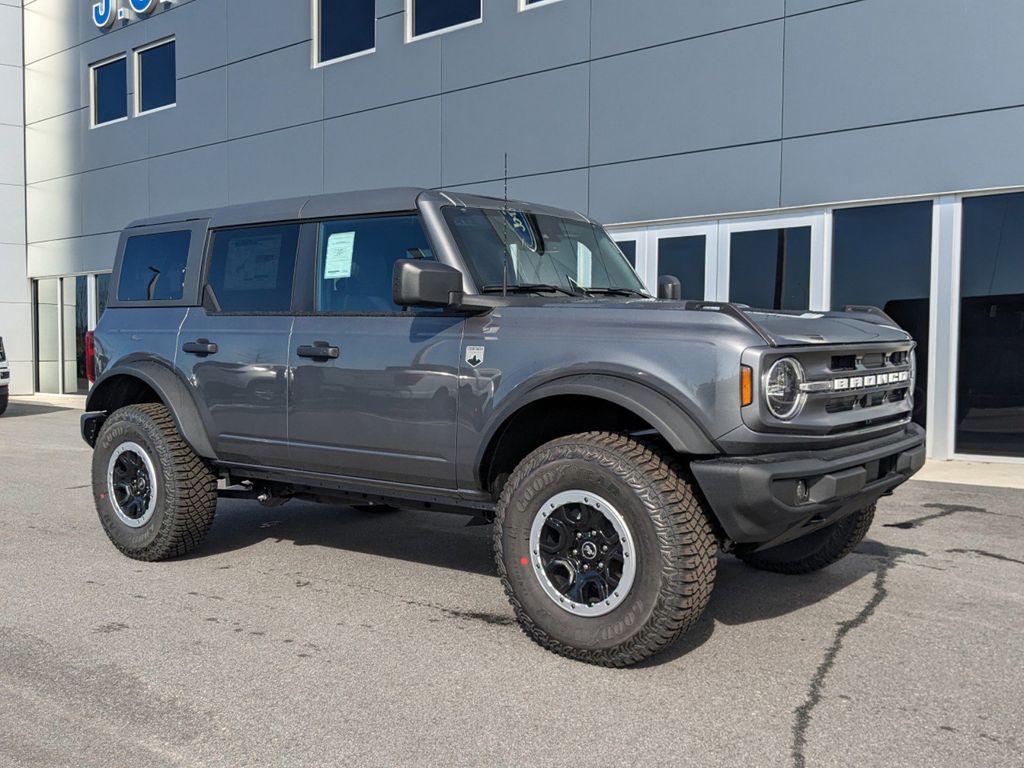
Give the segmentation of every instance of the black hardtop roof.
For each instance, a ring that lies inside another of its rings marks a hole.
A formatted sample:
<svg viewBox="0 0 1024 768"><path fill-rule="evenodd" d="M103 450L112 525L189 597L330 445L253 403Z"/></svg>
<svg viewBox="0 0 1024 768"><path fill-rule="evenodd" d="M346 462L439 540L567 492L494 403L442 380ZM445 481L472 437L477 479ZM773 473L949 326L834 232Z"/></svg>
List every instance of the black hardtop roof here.
<svg viewBox="0 0 1024 768"><path fill-rule="evenodd" d="M412 187L396 187L299 197L243 204L149 217L132 222L129 228L163 225L192 221L208 220L210 227L215 228L272 222L415 211L421 201L472 207L503 207L506 203L510 208L535 213L544 213L586 221L590 219L577 212L513 200Z"/></svg>

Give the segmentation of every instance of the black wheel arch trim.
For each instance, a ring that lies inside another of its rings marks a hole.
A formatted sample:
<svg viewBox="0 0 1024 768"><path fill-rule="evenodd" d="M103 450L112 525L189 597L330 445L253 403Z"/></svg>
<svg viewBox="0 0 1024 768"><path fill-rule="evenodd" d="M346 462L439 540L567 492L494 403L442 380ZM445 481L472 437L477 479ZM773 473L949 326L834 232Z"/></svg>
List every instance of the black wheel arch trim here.
<svg viewBox="0 0 1024 768"><path fill-rule="evenodd" d="M136 378L152 389L168 409L182 437L199 456L216 461L218 457L210 440L207 423L192 395L188 384L169 362L150 359L120 362L106 371L95 383L87 398L86 407L86 416L92 413L110 413L121 405L109 401L110 383L118 377ZM86 420L83 415L83 429Z"/></svg>
<svg viewBox="0 0 1024 768"><path fill-rule="evenodd" d="M479 481L483 466L492 445L506 423L525 407L542 399L563 395L589 396L621 406L646 422L678 453L703 456L719 455L721 451L696 420L683 406L648 384L613 374L596 373L592 374L571 374L540 383L507 402L499 411L492 415L487 428L481 438L475 459L475 470Z"/></svg>

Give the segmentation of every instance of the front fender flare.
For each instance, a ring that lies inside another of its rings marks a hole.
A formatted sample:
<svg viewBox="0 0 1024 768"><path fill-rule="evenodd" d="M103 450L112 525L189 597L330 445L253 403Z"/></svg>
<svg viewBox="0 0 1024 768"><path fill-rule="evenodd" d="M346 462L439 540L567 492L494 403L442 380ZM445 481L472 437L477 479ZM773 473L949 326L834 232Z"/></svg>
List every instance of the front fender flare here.
<svg viewBox="0 0 1024 768"><path fill-rule="evenodd" d="M206 423L189 390L188 384L175 371L164 364L152 360L126 362L110 368L98 379L87 398L86 411L111 411L121 406L112 397L114 380L118 377L128 377L138 379L150 387L168 409L182 437L198 455L211 460L218 458L210 441Z"/></svg>

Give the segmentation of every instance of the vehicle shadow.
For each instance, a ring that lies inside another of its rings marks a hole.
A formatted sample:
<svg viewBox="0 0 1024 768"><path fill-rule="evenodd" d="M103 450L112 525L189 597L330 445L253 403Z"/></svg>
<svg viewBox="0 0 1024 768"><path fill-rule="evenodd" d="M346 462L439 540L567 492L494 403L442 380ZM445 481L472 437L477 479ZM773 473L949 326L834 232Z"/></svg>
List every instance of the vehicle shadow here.
<svg viewBox="0 0 1024 768"><path fill-rule="evenodd" d="M9 419L31 416L37 416L57 412L69 410L69 409L57 406L40 404L34 404L11 400L5 413L0 418L0 423Z"/></svg>
<svg viewBox="0 0 1024 768"><path fill-rule="evenodd" d="M264 541L291 542L298 546L321 546L462 571L487 576L496 574L491 551L491 526L467 526L468 516L407 510L380 512L357 510L340 505L336 507L295 501L276 508L265 508L253 501L221 500L215 524L204 544L189 558L201 558L254 546ZM711 639L717 624L736 625L767 621L810 607L874 573L878 567L875 549L885 546L869 540L844 561L820 572L801 576L788 576L755 570L730 555L720 555L715 586L708 608L698 623L672 646L639 666L646 667L669 663L687 655Z"/></svg>

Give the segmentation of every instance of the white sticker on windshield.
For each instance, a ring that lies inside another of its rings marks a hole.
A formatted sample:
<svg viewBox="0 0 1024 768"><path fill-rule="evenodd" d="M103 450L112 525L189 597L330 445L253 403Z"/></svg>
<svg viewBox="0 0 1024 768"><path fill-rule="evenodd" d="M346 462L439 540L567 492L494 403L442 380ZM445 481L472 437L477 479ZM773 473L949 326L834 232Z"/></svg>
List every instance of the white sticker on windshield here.
<svg viewBox="0 0 1024 768"><path fill-rule="evenodd" d="M576 283L583 288L588 288L592 286L592 251L581 242L577 242L577 270Z"/></svg>
<svg viewBox="0 0 1024 768"><path fill-rule="evenodd" d="M354 247L355 231L333 233L328 237L323 277L329 279L347 278L351 276Z"/></svg>

